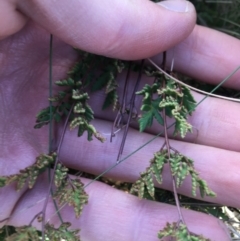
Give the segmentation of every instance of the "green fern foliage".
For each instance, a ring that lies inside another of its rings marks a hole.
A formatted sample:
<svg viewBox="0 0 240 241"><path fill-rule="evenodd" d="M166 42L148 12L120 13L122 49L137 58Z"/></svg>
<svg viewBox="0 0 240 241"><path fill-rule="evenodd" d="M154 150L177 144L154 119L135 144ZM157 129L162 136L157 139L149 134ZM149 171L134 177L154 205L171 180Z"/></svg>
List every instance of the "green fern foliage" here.
<svg viewBox="0 0 240 241"><path fill-rule="evenodd" d="M13 182L17 183L16 189L19 191L27 182L29 188L32 188L34 185L38 176L46 170L51 164L55 162L56 158L56 153L52 153L51 155L42 154L37 157L36 162L32 165L22 170L21 169L19 174L12 175L4 177L5 176L0 177L0 181L1 187L8 185Z"/></svg>
<svg viewBox="0 0 240 241"><path fill-rule="evenodd" d="M30 226L21 226L23 227L19 227L15 228L16 233L14 233L11 235L7 237L6 237L5 241L39 241L39 236L37 231L34 227Z"/></svg>
<svg viewBox="0 0 240 241"><path fill-rule="evenodd" d="M125 62L104 57L88 53L78 50L79 54L79 60L75 64L68 72L66 78L55 82L56 85L63 89L61 90L54 96L48 99L52 102L52 105L41 110L37 115L35 128L40 128L48 123L52 120L59 122L68 118L70 129L78 128L78 136L82 136L85 131L87 132L87 138L90 142L95 137L103 143L104 139L90 122L94 119L94 112L88 103L89 97L87 90L91 89L93 91L99 90L105 88L106 97L103 105L103 109L112 106L115 110L118 100L117 90L118 84L116 79L118 74L122 72L126 65Z"/></svg>
<svg viewBox="0 0 240 241"><path fill-rule="evenodd" d="M161 112L165 109L166 113L170 118L174 118L176 122L175 125L174 135L180 134L183 139L187 132L192 130L192 126L187 121L187 117L192 114L196 107L196 102L191 94L190 89L184 86L179 85L172 79L163 75L159 71L155 71L151 69L145 69L145 72L148 76L155 77L155 82L151 86L147 84L139 91L136 94L143 96L141 110L143 112L141 117L139 119L139 127L141 132L152 125L154 118L160 125L164 125L164 123ZM164 81L165 83L165 87L162 87Z"/></svg>
<svg viewBox="0 0 240 241"><path fill-rule="evenodd" d="M80 241L79 233L80 231L79 229L73 230L69 230L69 228L71 225L72 224L66 222L64 223L63 223L57 228L50 224L46 224L45 229L46 230L45 233L47 238L52 241L58 241L62 240L69 241Z"/></svg>
<svg viewBox="0 0 240 241"><path fill-rule="evenodd" d="M80 179L72 179L68 178L68 179L61 183L61 186L59 186L53 196L58 202L60 206L61 205L67 204L74 207L75 214L77 218L79 218L81 214L84 205L87 204L88 200L88 196L83 187L84 186Z"/></svg>
<svg viewBox="0 0 240 241"><path fill-rule="evenodd" d="M185 156L178 153L171 153L171 156L169 160L170 165L172 174L176 179L176 183L177 187L180 187L187 176L189 175L191 176L192 184L192 195L196 197L196 191L197 187L199 188L202 199L205 195L208 196L215 197L216 195L208 186L205 180L201 179L199 175L195 169L193 163L195 162L189 158Z"/></svg>
<svg viewBox="0 0 240 241"><path fill-rule="evenodd" d="M171 224L169 222L163 230L159 231L158 236L159 239L162 240L162 238L167 237L176 238L173 240L180 241L210 241L210 240L205 238L201 235L197 235L190 233L189 232L186 225L181 223L179 225L175 222Z"/></svg>
<svg viewBox="0 0 240 241"><path fill-rule="evenodd" d="M208 187L208 186L205 180L201 179L199 175L195 169L193 164L193 160L190 159L176 152L170 154L170 158L168 158L168 154L166 149L162 150L154 154L154 158L150 160L150 166L146 168L146 171L141 173L139 178L132 186L130 193L137 194L139 198L143 199L146 192L154 199L155 192L154 183L154 177L159 184L162 184L162 175L163 169L165 164L169 163L170 165L172 175L176 178L176 184L178 189L189 174L192 180L192 195L196 197L196 189L199 188L201 196L204 197L205 195L213 197L217 195Z"/></svg>
<svg viewBox="0 0 240 241"><path fill-rule="evenodd" d="M147 191L150 196L154 199L154 190L155 192L154 185L151 170L149 167L144 173L143 171L140 175L140 177L132 186L130 192L131 194L135 194L136 193L140 199L144 198L145 191Z"/></svg>
<svg viewBox="0 0 240 241"><path fill-rule="evenodd" d="M140 199L144 198L144 194L147 192L154 200L155 194L155 190L153 178L154 176L159 184L163 183L162 182L162 174L163 168L167 161L166 151L163 152L158 152L154 154L154 158L150 160L150 167L147 168L145 172L140 173L140 178L133 184L131 188L130 193L135 194L137 194Z"/></svg>

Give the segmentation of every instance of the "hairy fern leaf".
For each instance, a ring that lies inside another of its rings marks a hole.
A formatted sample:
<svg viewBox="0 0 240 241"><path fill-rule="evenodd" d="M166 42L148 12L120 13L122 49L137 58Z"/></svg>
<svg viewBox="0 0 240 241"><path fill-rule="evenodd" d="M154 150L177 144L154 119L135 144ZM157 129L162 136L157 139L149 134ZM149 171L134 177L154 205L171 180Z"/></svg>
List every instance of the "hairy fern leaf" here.
<svg viewBox="0 0 240 241"><path fill-rule="evenodd" d="M166 88L159 89L158 91L158 95L162 96L162 100L160 101L159 106L161 109L165 108L167 116L175 118L176 121L175 126L174 135L180 134L183 139L186 136L187 132L191 132L192 131L192 127L187 121L187 117L194 111L196 106L196 102L191 94L190 89L184 86L177 86L173 79L169 79L171 78L166 78L167 83L166 84Z"/></svg>
<svg viewBox="0 0 240 241"><path fill-rule="evenodd" d="M176 134L180 133L180 135L183 139L186 136L187 132L192 132L192 125L188 123L186 119L178 112L175 112L175 110L172 110L172 114L174 117L176 121L175 126L174 135L178 135Z"/></svg>
<svg viewBox="0 0 240 241"><path fill-rule="evenodd" d="M140 178L134 183L130 191L133 194L137 194L139 198L143 198L146 191L153 199L155 190L153 183L153 176L159 184L162 184L162 175L163 169L165 164L169 163L171 170L172 174L176 179L176 185L178 189L189 174L192 180L192 192L193 196L196 196L196 189L199 188L201 196L204 197L204 195L214 197L216 194L210 189L205 181L199 177L199 175L196 171L193 164L193 160L190 159L182 155L177 152L170 154L170 159L168 159L168 154L166 148L154 154L154 158L150 160L150 166L146 170L146 171L140 174Z"/></svg>
<svg viewBox="0 0 240 241"><path fill-rule="evenodd" d="M140 177L132 186L130 193L135 194L137 194L140 199L144 198L144 193L147 192L154 200L155 193L155 189L153 180L153 176L154 176L159 184L163 183L162 182L162 173L164 165L165 164L167 163L166 153L167 152L163 151L162 152L158 152L154 154L154 158L150 160L150 167L147 168L146 171L140 174Z"/></svg>
<svg viewBox="0 0 240 241"><path fill-rule="evenodd" d="M137 194L140 199L143 199L145 191L149 192L150 196L154 198L154 185L152 188L152 180L151 173L150 173L147 171L140 174L140 178L132 185L130 192L132 194ZM151 184L150 185L150 186L147 185ZM150 189L150 193L149 191Z"/></svg>
<svg viewBox="0 0 240 241"><path fill-rule="evenodd" d="M54 174L54 183L56 187L59 187L63 185L63 182L65 182L68 174L68 168L67 168L60 163L58 163Z"/></svg>
<svg viewBox="0 0 240 241"><path fill-rule="evenodd" d="M194 165L192 160L178 153L172 153L171 156L170 161L169 159L172 175L176 177L176 184L178 188L180 187L187 176L190 175L192 180L192 195L196 197L196 190L198 186L199 188L201 196L201 197L208 196L209 196L213 197L217 195L210 189L205 181L199 177L199 175L195 169Z"/></svg>
<svg viewBox="0 0 240 241"><path fill-rule="evenodd" d="M206 181L200 178L198 173L192 168L190 168L189 172L190 172L192 183L192 195L195 196L196 196L196 191L197 187L199 188L201 197L204 198L205 194L206 196L215 197L216 197L216 195L208 186Z"/></svg>
<svg viewBox="0 0 240 241"><path fill-rule="evenodd" d="M150 164L152 172L152 173L156 179L159 184L162 184L162 174L164 165L168 162L167 157L167 152L163 150L163 151L156 152L153 159L151 159Z"/></svg>
<svg viewBox="0 0 240 241"><path fill-rule="evenodd" d="M84 205L87 204L88 200L88 196L83 187L84 186L80 179L68 179L65 181L61 183L63 184L59 187L57 189L53 196L58 202L60 206L66 203L70 206L73 206L75 212L76 218L79 218L81 214Z"/></svg>

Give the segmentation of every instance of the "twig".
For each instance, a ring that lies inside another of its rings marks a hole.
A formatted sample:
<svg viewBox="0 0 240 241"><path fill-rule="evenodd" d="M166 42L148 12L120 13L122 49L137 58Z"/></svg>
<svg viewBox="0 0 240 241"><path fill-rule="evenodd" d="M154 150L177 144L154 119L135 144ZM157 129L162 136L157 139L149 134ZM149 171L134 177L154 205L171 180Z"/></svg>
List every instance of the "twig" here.
<svg viewBox="0 0 240 241"><path fill-rule="evenodd" d="M112 138L115 136L114 127L116 127L118 128L123 118L124 112L125 114L126 105L126 101L127 95L128 85L130 74L131 66L131 62L130 62L125 80L123 93L122 98L122 103L119 108L117 115L112 126L110 142L112 142Z"/></svg>
<svg viewBox="0 0 240 241"><path fill-rule="evenodd" d="M68 121L72 112L74 104L73 103L70 109L67 117L65 121L62 133L60 139L58 147L56 152L57 154L56 160L54 165L53 172L53 174L56 170L57 165L59 162L60 153L64 137L68 125ZM46 223L45 220L46 214L46 210L48 202L52 187L54 179L54 175L52 175L49 185L49 187L45 201L43 206L42 213L42 240L44 241L45 239L45 227Z"/></svg>

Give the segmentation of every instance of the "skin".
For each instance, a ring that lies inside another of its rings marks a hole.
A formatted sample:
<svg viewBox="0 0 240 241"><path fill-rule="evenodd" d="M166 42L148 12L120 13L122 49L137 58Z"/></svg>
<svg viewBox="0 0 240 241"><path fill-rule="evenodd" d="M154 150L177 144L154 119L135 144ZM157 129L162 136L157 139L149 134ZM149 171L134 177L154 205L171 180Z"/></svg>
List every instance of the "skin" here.
<svg viewBox="0 0 240 241"><path fill-rule="evenodd" d="M1 120L0 131L1 148L0 161L0 176L17 173L34 162L36 156L48 151L48 126L38 130L33 129L36 113L42 108L48 105L49 32L54 34L53 79L57 80L65 77L65 73L77 57L70 45L92 52L122 59L140 59L155 55L153 59L160 64L162 57L161 52L169 49L168 54L170 61L174 50L175 69L207 83L217 84L239 65L240 41L222 33L195 25L195 12L190 2L187 13L173 12L148 1L114 1L102 0L101 4L90 1L71 0L71 6L64 0L56 2L47 0L23 1L7 1L1 0L0 5L5 8L8 19L4 28L0 27L0 35L2 39L0 43L0 81L1 101L0 116ZM197 109L190 119L195 131L184 140L171 140L172 145L186 155L195 160L195 167L213 190L219 195L215 198L206 200L239 208L240 157L239 150L240 135L235 134L240 132L240 104L209 97ZM61 211L64 221L70 221L75 229L81 227L81 236L83 240L102 240L129 241L146 240L157 241L156 233L168 222L178 221L177 207L140 199L95 181L86 190L90 197L89 204L85 207L80 220L75 219L71 208L66 207ZM113 143L102 144L95 140L90 143L83 138L76 139L76 133L67 131L65 136L61 153L61 160L68 167L99 174L115 162L122 132L115 136ZM1 206L0 211L0 219L12 216L8 221L0 223L18 226L28 224L34 215L42 209L43 202L39 202L46 196L48 181L47 176L41 176L33 190L23 188L20 192L16 192L13 185L0 189ZM158 150L163 140L160 138L141 150L106 175L119 180L134 182L149 163L153 152ZM190 230L213 240L224 241L229 239L226 229L220 221L210 216L187 210L183 210L185 220ZM105 94L99 92L90 98L97 118L93 123L101 133L109 133L115 114L111 112L101 113L100 108ZM123 156L133 151L160 131L156 124L145 133L138 133L137 126L133 125L129 133ZM51 199L47 211L47 219L51 218L50 222L59 225ZM226 85L239 90L240 82L240 72L227 81ZM178 191L183 194L191 196L191 184L188 179ZM171 190L171 180L166 169L164 173L163 188ZM62 129L59 125L56 138L59 138ZM99 21L95 22L89 16L97 16ZM34 222L36 228L41 228L40 223ZM148 79L143 79L141 85L148 82ZM197 101L203 97L195 94ZM0 25L4 16L0 15ZM84 178L85 184L90 181Z"/></svg>

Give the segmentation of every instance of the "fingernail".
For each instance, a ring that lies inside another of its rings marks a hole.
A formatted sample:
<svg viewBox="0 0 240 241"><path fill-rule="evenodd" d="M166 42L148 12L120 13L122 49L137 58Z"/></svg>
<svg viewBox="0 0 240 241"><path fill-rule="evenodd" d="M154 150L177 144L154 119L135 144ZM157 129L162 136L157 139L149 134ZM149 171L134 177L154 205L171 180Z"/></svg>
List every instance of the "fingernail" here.
<svg viewBox="0 0 240 241"><path fill-rule="evenodd" d="M188 12L189 10L189 2L184 0L167 0L165 1L159 2L158 4L167 9L175 12Z"/></svg>

